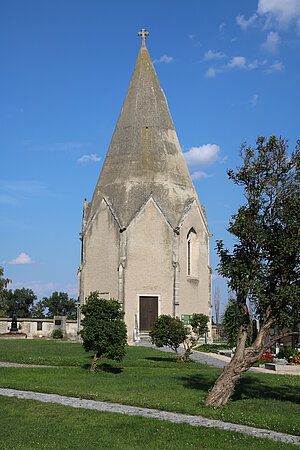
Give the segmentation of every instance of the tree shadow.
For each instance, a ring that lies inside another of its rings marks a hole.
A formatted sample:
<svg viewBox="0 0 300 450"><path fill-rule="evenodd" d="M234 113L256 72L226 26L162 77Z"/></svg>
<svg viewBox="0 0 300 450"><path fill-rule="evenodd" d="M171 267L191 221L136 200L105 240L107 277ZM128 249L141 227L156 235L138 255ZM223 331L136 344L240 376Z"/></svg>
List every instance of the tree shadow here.
<svg viewBox="0 0 300 450"><path fill-rule="evenodd" d="M208 392L212 387L216 381L217 377L212 377L211 374L204 375L202 374L194 374L194 375L182 377L181 378L186 388L199 390Z"/></svg>
<svg viewBox="0 0 300 450"><path fill-rule="evenodd" d="M124 369L107 363L102 363L96 366L96 371L100 371L108 373L117 374L122 373ZM80 366L82 367L81 368L86 370L90 369L91 365L92 364L84 364Z"/></svg>
<svg viewBox="0 0 300 450"><path fill-rule="evenodd" d="M298 404L300 403L300 393L299 386L284 385L284 379L281 383L277 383L272 386L270 382L266 383L261 380L255 379L249 376L243 377L236 387L232 396L232 401L251 399L271 400L287 401ZM195 375L183 377L181 378L186 388L199 390L208 392L213 386L218 377L212 377L210 373L206 375L200 374L195 374Z"/></svg>
<svg viewBox="0 0 300 450"><path fill-rule="evenodd" d="M170 362L175 363L173 362L178 362L177 358L175 357L146 357L143 359L147 360L150 360L156 362Z"/></svg>
<svg viewBox="0 0 300 450"><path fill-rule="evenodd" d="M244 377L236 387L232 399L233 401L250 398L262 399L267 400L269 399L283 401L289 401L293 403L300 404L300 393L299 386L284 385L284 380L282 380L282 383L271 386L270 383L265 383L261 380L257 380L251 377Z"/></svg>
<svg viewBox="0 0 300 450"><path fill-rule="evenodd" d="M119 374L123 372L123 368L111 365L111 364L106 363L102 363L102 364L97 365L96 369L97 371L101 371L106 373Z"/></svg>
<svg viewBox="0 0 300 450"><path fill-rule="evenodd" d="M83 363L80 367L83 369L89 369L91 366L91 362L90 364L86 363L84 365Z"/></svg>

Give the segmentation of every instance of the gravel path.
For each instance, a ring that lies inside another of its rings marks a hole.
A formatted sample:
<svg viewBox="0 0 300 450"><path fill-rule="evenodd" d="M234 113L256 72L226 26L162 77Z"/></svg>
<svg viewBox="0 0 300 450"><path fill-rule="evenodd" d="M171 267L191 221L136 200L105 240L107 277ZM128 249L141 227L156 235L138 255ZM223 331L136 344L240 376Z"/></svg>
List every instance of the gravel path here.
<svg viewBox="0 0 300 450"><path fill-rule="evenodd" d="M62 368L62 366L41 365L33 364L16 363L8 362L1 362L0 360L0 369L1 367L10 368Z"/></svg>
<svg viewBox="0 0 300 450"><path fill-rule="evenodd" d="M80 408L100 411L105 412L109 412L125 414L133 416L142 416L148 418L152 418L160 420L166 420L175 423L185 423L194 426L201 426L218 428L224 430L237 432L260 438L266 438L291 444L300 444L300 437L276 432L264 429L262 429L210 419L199 416L195 416L144 408L91 400L62 396L55 394L49 394L1 388L0 389L0 396L15 397L19 399L36 400L46 403L54 403L75 408Z"/></svg>
<svg viewBox="0 0 300 450"><path fill-rule="evenodd" d="M213 353L206 353L193 350L192 354L190 355L190 359L194 361L202 364L206 364L209 366L222 369L230 362L230 358L226 356ZM275 371L263 368L253 367L248 370L248 372L262 373L272 375L284 375L299 376L299 372L281 371ZM166 347L159 348L153 345L149 344L143 346L149 346L163 352L171 353L175 354L170 348ZM179 349L179 353L180 351L183 355L183 349Z"/></svg>

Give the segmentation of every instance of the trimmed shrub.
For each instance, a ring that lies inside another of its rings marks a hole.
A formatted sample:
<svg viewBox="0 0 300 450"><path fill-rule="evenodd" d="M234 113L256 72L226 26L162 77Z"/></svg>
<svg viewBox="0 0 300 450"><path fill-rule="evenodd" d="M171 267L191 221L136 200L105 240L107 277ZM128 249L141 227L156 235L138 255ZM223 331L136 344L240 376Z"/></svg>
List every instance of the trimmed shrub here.
<svg viewBox="0 0 300 450"><path fill-rule="evenodd" d="M63 333L61 329L54 329L52 335L53 339L62 339L63 337Z"/></svg>

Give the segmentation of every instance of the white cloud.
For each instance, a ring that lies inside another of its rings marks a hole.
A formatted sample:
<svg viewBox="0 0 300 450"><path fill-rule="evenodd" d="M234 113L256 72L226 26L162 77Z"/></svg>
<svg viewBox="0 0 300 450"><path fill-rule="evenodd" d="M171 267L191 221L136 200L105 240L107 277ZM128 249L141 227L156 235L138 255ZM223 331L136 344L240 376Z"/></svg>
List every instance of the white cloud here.
<svg viewBox="0 0 300 450"><path fill-rule="evenodd" d="M258 102L259 96L258 94L253 94L252 99L251 97L250 103L251 107L255 107L256 106Z"/></svg>
<svg viewBox="0 0 300 450"><path fill-rule="evenodd" d="M194 181L199 179L204 178L204 179L212 177L212 175L205 173L207 172L201 171L196 171L191 174L192 181L193 179Z"/></svg>
<svg viewBox="0 0 300 450"><path fill-rule="evenodd" d="M227 65L227 67L231 69L234 68L246 68L246 58L242 56L236 56L232 58L231 59Z"/></svg>
<svg viewBox="0 0 300 450"><path fill-rule="evenodd" d="M271 53L275 53L277 51L278 45L280 41L279 34L276 32L269 32L266 40L262 45L262 49L266 51Z"/></svg>
<svg viewBox="0 0 300 450"><path fill-rule="evenodd" d="M206 77L210 78L214 78L216 74L216 69L212 67L211 67L207 70L206 75Z"/></svg>
<svg viewBox="0 0 300 450"><path fill-rule="evenodd" d="M251 70L258 68L259 64L259 62L257 59L248 64L248 69Z"/></svg>
<svg viewBox="0 0 300 450"><path fill-rule="evenodd" d="M175 59L171 56L166 55L162 55L159 59L155 59L153 60L153 64L165 63L166 64L172 63L174 60Z"/></svg>
<svg viewBox="0 0 300 450"><path fill-rule="evenodd" d="M101 157L96 155L97 154L86 154L77 159L77 163L79 164L83 164L89 162L99 162L101 159Z"/></svg>
<svg viewBox="0 0 300 450"><path fill-rule="evenodd" d="M17 256L17 258L9 262L9 264L16 265L25 265L32 264L34 263L29 255L28 256L25 252L21 252L19 256Z"/></svg>
<svg viewBox="0 0 300 450"><path fill-rule="evenodd" d="M261 16L266 16L267 21L267 25L271 25L275 22L280 28L287 28L291 23L295 22L300 34L300 4L299 0L259 0L257 11Z"/></svg>
<svg viewBox="0 0 300 450"><path fill-rule="evenodd" d="M224 58L227 56L222 52L215 52L211 50L209 50L205 53L204 58L204 60L219 60Z"/></svg>
<svg viewBox="0 0 300 450"><path fill-rule="evenodd" d="M237 25L238 25L244 30L245 30L255 22L257 18L257 14L253 14L253 15L248 18L250 19L245 19L243 15L239 15L236 17L236 21Z"/></svg>
<svg viewBox="0 0 300 450"><path fill-rule="evenodd" d="M206 71L205 76L209 78L214 78L217 74L221 74L222 73L227 72L232 69L236 69L252 70L257 69L261 66L263 66L267 64L267 59L260 61L256 59L251 62L247 62L246 58L242 56L233 56L228 63L220 67L216 68L212 66Z"/></svg>
<svg viewBox="0 0 300 450"><path fill-rule="evenodd" d="M223 21L219 26L219 31L222 32L224 27L225 27L225 23Z"/></svg>
<svg viewBox="0 0 300 450"><path fill-rule="evenodd" d="M271 65L265 72L268 73L279 72L283 72L285 69L285 67L282 61L277 61Z"/></svg>
<svg viewBox="0 0 300 450"><path fill-rule="evenodd" d="M210 165L219 160L220 160L220 147L215 144L205 144L199 147L192 147L191 149L184 153L184 155L187 165L194 168L206 165Z"/></svg>

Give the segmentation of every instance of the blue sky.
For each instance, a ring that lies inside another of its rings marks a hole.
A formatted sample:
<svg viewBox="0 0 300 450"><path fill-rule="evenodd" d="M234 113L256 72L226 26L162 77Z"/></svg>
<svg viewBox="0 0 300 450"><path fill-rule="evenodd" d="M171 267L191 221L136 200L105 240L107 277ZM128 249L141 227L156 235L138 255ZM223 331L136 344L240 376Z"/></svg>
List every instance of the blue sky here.
<svg viewBox="0 0 300 450"><path fill-rule="evenodd" d="M232 242L226 230L229 218L242 201L241 193L227 179L226 170L239 164L239 150L243 141L253 145L258 135L282 135L288 138L292 149L299 137L300 0L262 0L158 1L144 2L131 0L125 1L68 0L22 1L11 0L0 5L0 138L1 160L0 185L0 263L5 269L5 275L13 280L13 287L31 287L40 297L60 289L77 296L77 269L80 263L80 231L83 198L91 199L130 80L141 42L136 33L144 26L149 30L148 48L167 99L182 149L185 154L201 204L205 205L210 229L214 236L211 241L211 264L216 270L218 260L214 250L216 239L224 239L229 246ZM226 283L215 272L214 285L220 285L223 305L227 299Z"/></svg>

